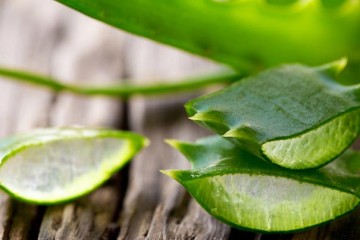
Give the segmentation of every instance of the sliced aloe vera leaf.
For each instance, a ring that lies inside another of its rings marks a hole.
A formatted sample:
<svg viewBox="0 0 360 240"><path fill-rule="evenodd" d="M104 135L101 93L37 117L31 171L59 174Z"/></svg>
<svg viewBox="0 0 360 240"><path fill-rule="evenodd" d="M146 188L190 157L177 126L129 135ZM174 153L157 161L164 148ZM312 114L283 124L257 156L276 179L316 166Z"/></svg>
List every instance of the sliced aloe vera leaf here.
<svg viewBox="0 0 360 240"><path fill-rule="evenodd" d="M299 171L288 170L264 161L239 148L234 144L219 136L203 138L194 144L175 141L169 143L184 154L192 164L193 170L168 170L163 172L183 185L205 210L218 219L238 228L263 232L283 232L298 231L330 221L344 215L358 206L360 201L360 153L349 150L336 160L322 168Z"/></svg>
<svg viewBox="0 0 360 240"><path fill-rule="evenodd" d="M53 204L68 201L89 193L107 180L145 146L148 141L143 137L135 133L110 130L101 130L81 128L59 128L55 129L41 129L28 133L21 134L0 140L0 187L15 198L28 202L40 204Z"/></svg>
<svg viewBox="0 0 360 240"><path fill-rule="evenodd" d="M262 158L267 159L274 163L287 168L296 169L316 168L335 158L345 150L357 137L360 131L360 103L358 93L359 85L347 86L341 85L334 80L334 76L345 66L347 60L342 60L320 67L310 67L299 65L287 65L269 70L243 80L217 92L191 100L185 106L190 118L203 126L231 140L239 146Z"/></svg>
<svg viewBox="0 0 360 240"><path fill-rule="evenodd" d="M360 47L360 0L348 1L331 10L315 0L305 1L300 1L282 6L264 1L242 0L119 0L56 0L89 16L126 31L203 56L228 64L242 71L256 67L263 66L267 67L289 62L298 62L315 65L345 56L357 58Z"/></svg>

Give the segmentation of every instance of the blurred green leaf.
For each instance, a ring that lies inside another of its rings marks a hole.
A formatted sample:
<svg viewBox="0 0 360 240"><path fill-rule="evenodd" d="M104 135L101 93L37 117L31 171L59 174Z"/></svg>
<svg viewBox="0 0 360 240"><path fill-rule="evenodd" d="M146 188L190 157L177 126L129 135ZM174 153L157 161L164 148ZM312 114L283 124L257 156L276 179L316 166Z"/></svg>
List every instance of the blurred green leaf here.
<svg viewBox="0 0 360 240"><path fill-rule="evenodd" d="M12 79L17 81L24 82L41 86L46 87L55 91L65 91L88 96L98 95L121 98L128 98L134 95L152 95L169 94L178 92L195 90L204 86L214 84L234 82L241 79L243 76L230 69L229 69L206 76L200 76L182 80L184 81L171 82L163 80L149 85L133 85L125 83L108 86L75 85L66 83L63 81L59 81L50 77L23 71L0 67L0 76Z"/></svg>
<svg viewBox="0 0 360 240"><path fill-rule="evenodd" d="M347 56L354 67L348 70L358 71L360 64L360 0L351 1L319 0L298 1L272 0L267 1L259 0L56 0L92 17L116 27L202 56L226 63L241 71L251 71L259 68L272 66L282 63L298 62L313 65L320 64ZM337 7L326 7L328 5Z"/></svg>

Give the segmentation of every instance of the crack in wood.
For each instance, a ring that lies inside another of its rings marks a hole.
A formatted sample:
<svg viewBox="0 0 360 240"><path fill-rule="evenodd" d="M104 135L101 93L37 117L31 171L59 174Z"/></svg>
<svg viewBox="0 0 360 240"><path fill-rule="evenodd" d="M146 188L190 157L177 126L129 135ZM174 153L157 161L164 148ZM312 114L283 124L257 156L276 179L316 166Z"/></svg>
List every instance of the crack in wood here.
<svg viewBox="0 0 360 240"><path fill-rule="evenodd" d="M180 199L179 204L177 204L176 208L172 209L169 214L169 219L174 219L175 224L181 224L188 211L189 206L191 198L191 196L187 193L185 193Z"/></svg>
<svg viewBox="0 0 360 240"><path fill-rule="evenodd" d="M6 195L2 192L0 192L0 207L1 205L0 214L0 238L6 240L10 239L9 238L9 234L12 224L12 218L14 210L14 203L10 198L10 197Z"/></svg>

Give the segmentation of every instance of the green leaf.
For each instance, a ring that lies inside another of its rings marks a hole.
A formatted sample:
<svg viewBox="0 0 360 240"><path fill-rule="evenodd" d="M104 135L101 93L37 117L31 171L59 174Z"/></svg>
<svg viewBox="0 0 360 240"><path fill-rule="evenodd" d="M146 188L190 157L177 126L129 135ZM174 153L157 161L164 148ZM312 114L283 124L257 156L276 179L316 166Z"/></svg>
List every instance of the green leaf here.
<svg viewBox="0 0 360 240"><path fill-rule="evenodd" d="M343 86L334 81L334 76L346 65L346 59L330 64L315 68L298 65L287 65L269 70L236 83L227 88L211 94L192 100L186 104L186 110L191 119L205 127L231 140L239 146L262 158L287 168L298 169L314 168L322 165L337 157L356 139L360 131L360 104L359 85L349 86Z"/></svg>
<svg viewBox="0 0 360 240"><path fill-rule="evenodd" d="M355 59L359 67L360 57L360 0L342 2L335 7L328 7L329 4L322 4L319 0L302 1L286 4L278 4L273 0L266 1L248 0L56 0L87 15L116 27L202 56L226 63L242 71L256 68L263 66L267 67L276 65L280 63L299 62L314 65L346 56L350 57L352 63Z"/></svg>
<svg viewBox="0 0 360 240"><path fill-rule="evenodd" d="M150 85L136 85L124 84L108 86L98 86L80 85L68 84L62 81L59 81L46 76L37 75L29 72L22 71L1 67L0 68L0 76L6 77L15 80L49 88L55 91L66 91L78 94L90 96L98 95L121 98L128 98L134 95L150 95L169 94L184 91L188 91L197 89L201 87L213 84L226 83L234 82L242 78L243 76L229 69L224 71L218 72L208 76L196 77L182 81L174 82L158 81L160 82Z"/></svg>
<svg viewBox="0 0 360 240"><path fill-rule="evenodd" d="M183 185L205 210L218 219L238 228L264 232L285 232L302 230L337 218L357 207L360 201L360 153L348 151L338 159L324 167L314 170L293 171L285 169L264 161L239 148L235 145L218 136L201 139L194 144L173 141L169 142L187 157L193 166L193 170L168 170L163 172Z"/></svg>
<svg viewBox="0 0 360 240"><path fill-rule="evenodd" d="M127 163L137 153L149 142L143 137L134 133L109 130L100 130L81 128L60 128L58 129L42 129L18 135L0 140L0 187L15 198L28 202L40 204L53 204L71 200L88 193L102 184Z"/></svg>

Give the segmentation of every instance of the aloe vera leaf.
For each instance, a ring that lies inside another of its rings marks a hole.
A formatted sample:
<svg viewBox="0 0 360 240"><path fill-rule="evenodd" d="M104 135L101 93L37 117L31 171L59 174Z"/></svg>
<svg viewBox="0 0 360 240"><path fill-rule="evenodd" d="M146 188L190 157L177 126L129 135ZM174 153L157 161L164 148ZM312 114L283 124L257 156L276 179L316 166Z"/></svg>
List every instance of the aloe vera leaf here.
<svg viewBox="0 0 360 240"><path fill-rule="evenodd" d="M292 4L280 5L258 0L150 0L56 0L89 16L126 31L200 55L218 61L226 63L242 71L252 70L261 66L273 66L281 63L298 62L314 65L347 56L352 60L360 62L360 0L345 1L336 8L329 8L318 0L298 1Z"/></svg>
<svg viewBox="0 0 360 240"><path fill-rule="evenodd" d="M16 199L32 203L49 205L69 201L84 195L95 189L107 180L116 172L129 162L132 157L148 144L148 140L138 134L113 130L78 128L63 128L41 129L8 137L0 140L0 187Z"/></svg>
<svg viewBox="0 0 360 240"><path fill-rule="evenodd" d="M334 81L334 77L346 64L346 59L316 68L299 65L287 65L269 70L243 80L217 92L191 100L185 105L187 112L191 119L205 127L231 140L239 146L262 158L287 168L298 169L314 168L322 165L337 157L356 139L360 131L360 110L359 85L344 86Z"/></svg>
<svg viewBox="0 0 360 240"><path fill-rule="evenodd" d="M263 232L284 232L297 231L327 222L343 215L357 207L360 201L360 153L349 150L336 160L322 168L299 171L288 170L264 161L253 155L239 148L234 144L219 136L203 138L194 144L175 141L169 143L184 154L192 164L193 170L167 170L163 172L183 185L205 210L218 219L237 228Z"/></svg>
<svg viewBox="0 0 360 240"><path fill-rule="evenodd" d="M194 90L211 84L228 83L234 82L242 78L242 75L230 69L215 73L211 75L194 77L190 79L186 79L178 82L167 82L163 80L151 85L137 85L125 84L106 86L98 86L78 85L68 84L49 77L22 71L1 67L0 68L0 76L23 82L45 87L57 91L67 91L76 94L91 96L97 95L111 97L124 98L128 98L135 95L141 95L146 96L150 95L169 94L184 91Z"/></svg>

